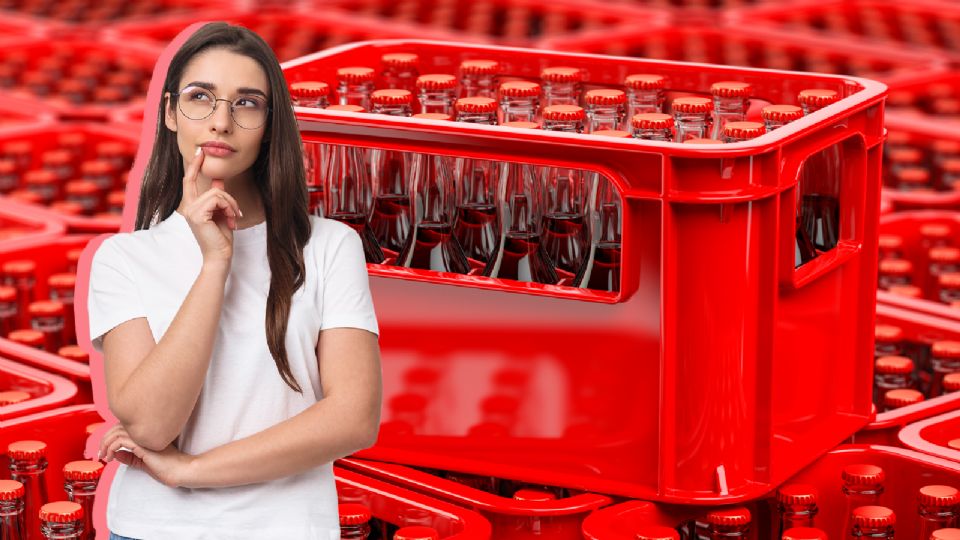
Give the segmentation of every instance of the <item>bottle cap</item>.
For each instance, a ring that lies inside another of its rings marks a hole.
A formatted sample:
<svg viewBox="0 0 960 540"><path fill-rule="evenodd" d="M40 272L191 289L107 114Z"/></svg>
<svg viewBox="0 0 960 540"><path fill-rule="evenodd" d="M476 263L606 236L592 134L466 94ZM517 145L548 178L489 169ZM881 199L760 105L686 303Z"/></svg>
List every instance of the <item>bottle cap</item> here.
<svg viewBox="0 0 960 540"><path fill-rule="evenodd" d="M343 105L339 104L335 104L327 107L325 110L330 111L353 112L358 113L362 113L367 111L361 106L352 104L347 104Z"/></svg>
<svg viewBox="0 0 960 540"><path fill-rule="evenodd" d="M913 270L913 265L911 261L904 259L885 259L878 262L879 272L882 274L902 276L911 274Z"/></svg>
<svg viewBox="0 0 960 540"><path fill-rule="evenodd" d="M112 162L101 159L96 159L94 160L87 160L82 162L80 167L82 175L89 175L93 176L111 174L115 172L116 168Z"/></svg>
<svg viewBox="0 0 960 540"><path fill-rule="evenodd" d="M39 516L41 521L60 523L65 523L82 520L84 516L82 506L78 503L67 501L58 501L45 504L40 508Z"/></svg>
<svg viewBox="0 0 960 540"><path fill-rule="evenodd" d="M877 324L875 327L875 339L877 342L888 343L898 343L902 341L904 337L904 332L902 328L898 326L883 324Z"/></svg>
<svg viewBox="0 0 960 540"><path fill-rule="evenodd" d="M889 286L888 291L891 294L902 297L918 299L923 298L923 290L918 286L907 284L897 284Z"/></svg>
<svg viewBox="0 0 960 540"><path fill-rule="evenodd" d="M642 526L636 530L635 540L680 540L679 533L674 529L665 526L648 525Z"/></svg>
<svg viewBox="0 0 960 540"><path fill-rule="evenodd" d="M453 75L445 74L426 74L418 77L416 81L417 88L427 90L443 90L456 88L457 80Z"/></svg>
<svg viewBox="0 0 960 540"><path fill-rule="evenodd" d="M100 478L104 469L104 464L98 461L86 460L79 460L68 462L63 469L64 479L72 481L78 481L95 480Z"/></svg>
<svg viewBox="0 0 960 540"><path fill-rule="evenodd" d="M337 70L337 78L348 83L362 83L372 81L374 78L375 73L373 69L368 67L345 67Z"/></svg>
<svg viewBox="0 0 960 540"><path fill-rule="evenodd" d="M417 113L412 116L412 118L427 119L432 120L449 121L453 119L450 115L441 113Z"/></svg>
<svg viewBox="0 0 960 540"><path fill-rule="evenodd" d="M455 104L455 107L458 112L475 113L479 114L492 113L497 110L497 103L493 98L476 96L472 97L458 99Z"/></svg>
<svg viewBox="0 0 960 540"><path fill-rule="evenodd" d="M729 122L724 125L724 134L729 137L740 139L750 139L755 138L765 133L765 127L763 123L744 121L742 122Z"/></svg>
<svg viewBox="0 0 960 540"><path fill-rule="evenodd" d="M45 442L34 440L24 440L11 443L8 446L7 453L10 458L14 460L36 460L45 457L47 446Z"/></svg>
<svg viewBox="0 0 960 540"><path fill-rule="evenodd" d="M460 70L462 74L477 75L494 75L499 71L500 67L498 62L491 60L485 60L480 59L476 60L466 60L460 63Z"/></svg>
<svg viewBox="0 0 960 540"><path fill-rule="evenodd" d="M24 497L25 491L23 484L18 481L5 479L0 481L0 500L11 500Z"/></svg>
<svg viewBox="0 0 960 540"><path fill-rule="evenodd" d="M960 272L948 272L939 275L938 279L938 283L940 287L949 289L956 288L960 288Z"/></svg>
<svg viewBox="0 0 960 540"><path fill-rule="evenodd" d="M417 54L409 53L390 53L382 55L381 59L382 63L386 66L397 68L415 68L419 63L419 57Z"/></svg>
<svg viewBox="0 0 960 540"><path fill-rule="evenodd" d="M691 138L682 142L685 144L723 144L723 141L715 139L707 138Z"/></svg>
<svg viewBox="0 0 960 540"><path fill-rule="evenodd" d="M954 263L960 261L960 249L950 246L938 246L930 249L928 253L928 257L930 261L934 261L940 263Z"/></svg>
<svg viewBox="0 0 960 540"><path fill-rule="evenodd" d="M814 486L806 484L789 484L780 488L777 492L777 498L778 502L788 505L811 505L817 503L818 495L818 491Z"/></svg>
<svg viewBox="0 0 960 540"><path fill-rule="evenodd" d="M713 102L708 98L691 96L689 97L682 97L674 99L671 105L673 111L681 113L705 113L710 112L713 108Z"/></svg>
<svg viewBox="0 0 960 540"><path fill-rule="evenodd" d="M524 129L539 129L540 125L535 122L517 121L512 121L510 122L506 122L500 125L503 126Z"/></svg>
<svg viewBox="0 0 960 540"><path fill-rule="evenodd" d="M674 125L674 120L671 115L660 113L640 113L634 115L631 120L632 126L637 129L671 129Z"/></svg>
<svg viewBox="0 0 960 540"><path fill-rule="evenodd" d="M941 485L928 485L920 488L919 493L919 503L924 506L945 507L953 506L960 503L960 491L951 486Z"/></svg>
<svg viewBox="0 0 960 540"><path fill-rule="evenodd" d="M595 89L586 92L584 99L587 104L596 105L618 105L626 102L626 95L623 91L615 89Z"/></svg>
<svg viewBox="0 0 960 540"><path fill-rule="evenodd" d="M844 483L848 485L877 485L882 483L885 479L885 473L882 468L874 465L866 464L853 464L845 467L842 472L841 476Z"/></svg>
<svg viewBox="0 0 960 540"><path fill-rule="evenodd" d="M556 500L556 495L553 493L548 491L533 489L519 489L514 493L513 498L514 500L523 501L545 501Z"/></svg>
<svg viewBox="0 0 960 540"><path fill-rule="evenodd" d="M341 525L355 525L369 522L372 516L371 510L366 505L355 503L344 503L339 505L339 517Z"/></svg>
<svg viewBox="0 0 960 540"><path fill-rule="evenodd" d="M801 104L818 108L821 108L839 101L840 97L836 91L827 89L809 89L799 92L798 99Z"/></svg>
<svg viewBox="0 0 960 540"><path fill-rule="evenodd" d="M31 395L28 392L11 390L12 391L6 391L0 392L0 406L13 405L30 399Z"/></svg>
<svg viewBox="0 0 960 540"><path fill-rule="evenodd" d="M890 234L880 234L878 238L878 247L885 249L899 249L903 247L904 242L902 236Z"/></svg>
<svg viewBox="0 0 960 540"><path fill-rule="evenodd" d="M914 370L914 364L911 358L903 356L883 356L875 360L875 372L882 374L911 374Z"/></svg>
<svg viewBox="0 0 960 540"><path fill-rule="evenodd" d="M960 341L943 340L934 342L931 346L931 353L934 358L944 358L955 359L960 358Z"/></svg>
<svg viewBox="0 0 960 540"><path fill-rule="evenodd" d="M530 97L539 96L541 92L541 87L538 83L530 81L509 81L500 85L500 95L508 97Z"/></svg>
<svg viewBox="0 0 960 540"><path fill-rule="evenodd" d="M960 529L954 528L943 528L932 532L931 536L929 540L960 540Z"/></svg>
<svg viewBox="0 0 960 540"><path fill-rule="evenodd" d="M727 526L736 526L749 524L751 520L751 515L748 509L743 507L735 507L737 508L719 509L708 512L706 519L707 523L712 525Z"/></svg>
<svg viewBox="0 0 960 540"><path fill-rule="evenodd" d="M34 169L25 172L23 176L24 184L33 185L45 185L58 184L60 181L58 176L54 171L47 169Z"/></svg>
<svg viewBox="0 0 960 540"><path fill-rule="evenodd" d="M290 91L291 95L301 97L314 97L327 96L329 93L329 86L327 83L319 81L303 81L290 84Z"/></svg>
<svg viewBox="0 0 960 540"><path fill-rule="evenodd" d="M853 510L853 519L854 525L863 528L877 528L891 526L895 525L896 519L894 512L889 508L881 506L861 506Z"/></svg>
<svg viewBox="0 0 960 540"><path fill-rule="evenodd" d="M911 389L893 389L886 392L883 397L884 405L891 408L898 408L923 402L925 397L921 392Z"/></svg>
<svg viewBox="0 0 960 540"><path fill-rule="evenodd" d="M572 67L549 67L541 71L541 79L553 83L565 83L578 82L582 80L582 73L580 69Z"/></svg>
<svg viewBox="0 0 960 540"><path fill-rule="evenodd" d="M920 167L903 167L898 169L894 173L894 175L899 182L914 185L925 185L929 183L930 178L930 174L927 169Z"/></svg>
<svg viewBox="0 0 960 540"><path fill-rule="evenodd" d="M17 329L8 333L7 338L12 341L32 347L38 347L44 345L46 339L44 334L40 331L32 329Z"/></svg>
<svg viewBox="0 0 960 540"><path fill-rule="evenodd" d="M803 117L803 112L801 108L793 105L777 104L764 107L761 111L761 116L765 121L780 122L789 122L797 120Z"/></svg>
<svg viewBox="0 0 960 540"><path fill-rule="evenodd" d="M897 147L895 148L891 148L887 154L887 158L891 163L904 164L920 164L923 159L923 154L919 149L912 147Z"/></svg>
<svg viewBox="0 0 960 540"><path fill-rule="evenodd" d="M371 97L372 103L383 105L397 105L410 104L412 101L412 95L408 90L402 89L383 89L372 92Z"/></svg>
<svg viewBox="0 0 960 540"><path fill-rule="evenodd" d="M951 238L951 231L950 226L944 223L927 223L920 226L920 230L919 230L922 237L926 239L947 239Z"/></svg>
<svg viewBox="0 0 960 540"><path fill-rule="evenodd" d="M624 81L625 86L637 90L653 90L665 88L666 80L664 76L653 74L633 74L626 77Z"/></svg>
<svg viewBox="0 0 960 540"><path fill-rule="evenodd" d="M712 84L710 90L712 95L719 97L740 97L744 98L749 97L752 91L751 85L747 83L738 81L723 81Z"/></svg>
<svg viewBox="0 0 960 540"><path fill-rule="evenodd" d="M72 273L57 273L50 276L47 281L49 287L57 289L62 288L66 288L71 289L75 288L76 282L76 274Z"/></svg>
<svg viewBox="0 0 960 540"><path fill-rule="evenodd" d="M423 526L410 526L408 527L404 527L396 531L393 538L395 540L439 540L440 536L435 528Z"/></svg>
<svg viewBox="0 0 960 540"><path fill-rule="evenodd" d="M53 316L63 316L65 311L62 302L50 300L40 300L42 301L31 302L28 307L28 312L30 316L44 316L48 317Z"/></svg>
<svg viewBox="0 0 960 540"><path fill-rule="evenodd" d="M827 534L821 530L816 528L802 527L795 527L784 531L781 540L828 540Z"/></svg>
<svg viewBox="0 0 960 540"><path fill-rule="evenodd" d="M555 121L573 121L582 120L584 117L584 111L581 107L573 105L553 105L543 109L543 116L544 120Z"/></svg>
<svg viewBox="0 0 960 540"><path fill-rule="evenodd" d="M79 346L75 345L62 346L58 351L58 356L75 361L86 363L89 363L89 354Z"/></svg>
<svg viewBox="0 0 960 540"><path fill-rule="evenodd" d="M97 195L100 191L100 187L94 182L86 180L74 180L66 183L64 189L67 195L86 196Z"/></svg>

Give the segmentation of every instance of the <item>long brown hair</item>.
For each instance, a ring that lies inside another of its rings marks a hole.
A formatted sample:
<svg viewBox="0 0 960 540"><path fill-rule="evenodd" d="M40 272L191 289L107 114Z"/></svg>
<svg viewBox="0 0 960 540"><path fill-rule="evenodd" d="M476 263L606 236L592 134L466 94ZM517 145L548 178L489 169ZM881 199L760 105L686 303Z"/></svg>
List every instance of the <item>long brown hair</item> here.
<svg viewBox="0 0 960 540"><path fill-rule="evenodd" d="M252 167L254 180L265 210L267 229L267 252L271 274L271 282L267 300L265 331L268 345L283 381L297 392L303 393L290 369L285 343L285 338L293 295L305 282L303 251L311 233L300 136L286 83L275 54L257 34L243 27L216 22L204 25L187 40L171 59L163 87L164 92L177 93L180 79L189 61L202 51L216 46L249 57L258 62L267 75L270 86L270 110L259 154ZM182 178L185 173L175 133L166 128L164 122L164 107L167 100L161 98L158 114L156 137L141 186L135 230L145 229L171 215L177 209L182 197ZM176 100L171 99L168 106L175 112Z"/></svg>

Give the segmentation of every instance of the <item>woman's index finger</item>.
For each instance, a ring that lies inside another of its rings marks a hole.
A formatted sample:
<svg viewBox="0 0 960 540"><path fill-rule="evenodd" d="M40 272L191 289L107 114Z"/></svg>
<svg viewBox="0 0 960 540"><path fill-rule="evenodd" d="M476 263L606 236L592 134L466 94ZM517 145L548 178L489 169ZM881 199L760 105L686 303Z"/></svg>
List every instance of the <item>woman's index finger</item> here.
<svg viewBox="0 0 960 540"><path fill-rule="evenodd" d="M188 166L187 170L184 175L183 182L183 197L186 198L188 203L196 199L199 195L197 188L197 177L204 158L204 155L201 147L198 147L197 152Z"/></svg>

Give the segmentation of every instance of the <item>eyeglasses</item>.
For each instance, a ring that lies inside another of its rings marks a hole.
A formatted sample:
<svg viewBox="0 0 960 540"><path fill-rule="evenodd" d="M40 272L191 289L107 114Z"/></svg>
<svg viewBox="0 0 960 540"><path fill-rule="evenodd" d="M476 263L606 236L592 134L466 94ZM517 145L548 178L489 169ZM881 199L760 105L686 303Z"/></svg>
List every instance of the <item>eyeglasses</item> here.
<svg viewBox="0 0 960 540"><path fill-rule="evenodd" d="M244 129L257 129L265 124L270 109L262 96L254 95L242 95L231 101L217 97L209 90L194 86L189 86L174 94L177 98L178 107L182 114L191 120L202 120L208 118L215 111L219 101L227 101L230 105L231 117L238 126Z"/></svg>

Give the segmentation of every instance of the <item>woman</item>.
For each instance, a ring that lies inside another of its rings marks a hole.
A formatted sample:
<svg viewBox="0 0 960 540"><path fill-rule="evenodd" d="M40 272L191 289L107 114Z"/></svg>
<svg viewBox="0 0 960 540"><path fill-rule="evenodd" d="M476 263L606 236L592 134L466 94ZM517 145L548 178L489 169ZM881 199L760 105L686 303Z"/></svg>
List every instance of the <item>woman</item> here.
<svg viewBox="0 0 960 540"><path fill-rule="evenodd" d="M377 325L360 238L349 225L309 215L299 134L286 85L275 56L264 41L246 28L211 22L194 33L173 56L164 83L153 150L142 183L135 232L112 235L98 247L91 264L88 306L91 342L103 354L108 405L120 423L104 435L100 458L122 462L108 493L107 522L112 539L274 538L339 539L339 524L332 461L374 444L379 426L381 380Z"/></svg>

